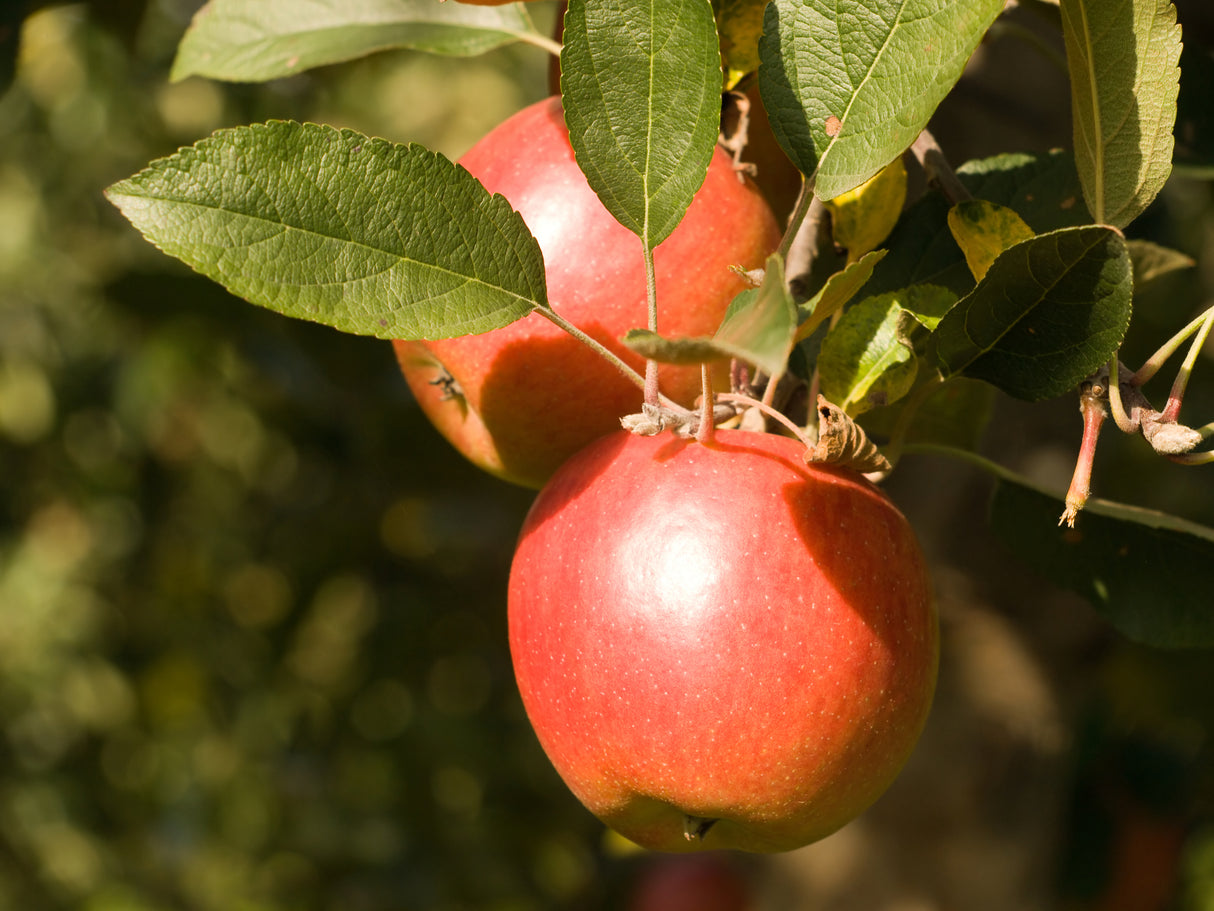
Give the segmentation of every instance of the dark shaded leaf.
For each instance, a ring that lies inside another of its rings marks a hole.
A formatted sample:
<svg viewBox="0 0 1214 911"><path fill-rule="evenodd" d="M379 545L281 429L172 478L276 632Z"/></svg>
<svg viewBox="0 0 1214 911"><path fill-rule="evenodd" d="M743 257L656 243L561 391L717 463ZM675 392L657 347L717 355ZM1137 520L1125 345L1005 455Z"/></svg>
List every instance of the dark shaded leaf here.
<svg viewBox="0 0 1214 911"><path fill-rule="evenodd" d="M1214 648L1214 598L1210 597L1214 573L1214 531L1167 515L1091 499L1072 530L1057 524L1063 501L1004 477L997 482L991 505L991 524L998 535L1025 564L1053 583L1082 595L1126 637L1151 646L1171 648Z"/></svg>
<svg viewBox="0 0 1214 911"><path fill-rule="evenodd" d="M1132 280L1128 251L1120 235L1109 228L1088 226L1055 231L1015 245L995 260L985 278L940 321L933 338L940 368L946 376L960 374L985 380L1011 395L1033 401L1063 394L1109 360L1123 338L1131 314Z"/></svg>
<svg viewBox="0 0 1214 911"><path fill-rule="evenodd" d="M974 197L1012 208L1036 234L1091 223L1072 158L1062 151L1039 155L1011 154L967 162L956 170L959 178ZM887 241L890 253L876 269L866 294L882 293L922 282L947 286L960 296L974 287L974 279L947 225L948 204L940 194L929 194L907 209Z"/></svg>

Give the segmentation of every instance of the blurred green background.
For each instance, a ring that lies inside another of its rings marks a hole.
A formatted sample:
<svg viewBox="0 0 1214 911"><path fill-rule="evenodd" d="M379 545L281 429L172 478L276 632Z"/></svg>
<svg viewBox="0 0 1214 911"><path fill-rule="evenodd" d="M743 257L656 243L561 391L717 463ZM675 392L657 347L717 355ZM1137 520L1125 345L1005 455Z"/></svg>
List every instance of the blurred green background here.
<svg viewBox="0 0 1214 911"><path fill-rule="evenodd" d="M0 12L0 48L11 71L0 101L0 909L110 911L616 908L658 861L621 851L565 790L535 742L514 690L505 633L505 581L513 540L531 495L478 474L447 447L416 410L386 344L279 317L244 304L149 246L102 198L104 187L218 128L273 118L308 119L426 145L454 158L508 114L547 94L548 60L536 49L510 48L465 61L394 52L260 86L167 81L168 65L197 0L114 0ZM895 475L890 490L921 530L938 575L945 640L939 706L904 780L858 823L805 852L732 865L762 908L1069 908L1214 911L1213 675L1206 655L1157 653L1125 644L1079 601L1049 589L994 542L982 523L983 478L923 459ZM1130 349L1140 358L1196 312L1214 288L1214 208L1208 182L1179 178L1135 230L1193 254L1199 265L1140 302ZM958 161L975 154L1068 144L1063 90L1033 101L992 98L978 65L936 124ZM1162 466L1131 440L1108 441L1100 458L1098 492L1214 524L1214 470ZM1004 403L989 435L992 455L1064 489L1080 434L1073 401L1029 408ZM1201 424L1214 410L1209 375L1192 397ZM976 110L995 111L1004 133L974 128ZM1144 898L1120 881L1164 884ZM552 4L537 3L536 18L551 24Z"/></svg>

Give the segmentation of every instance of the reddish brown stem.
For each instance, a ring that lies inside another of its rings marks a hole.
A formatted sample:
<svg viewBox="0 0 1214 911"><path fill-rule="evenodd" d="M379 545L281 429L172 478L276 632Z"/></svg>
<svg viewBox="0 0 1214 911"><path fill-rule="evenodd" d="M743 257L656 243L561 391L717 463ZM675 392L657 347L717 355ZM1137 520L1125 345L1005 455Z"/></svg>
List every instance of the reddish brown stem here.
<svg viewBox="0 0 1214 911"><path fill-rule="evenodd" d="M700 419L696 434L696 440L703 444L712 444L715 433L714 413L715 397L712 386L710 370L707 364L701 364L702 389Z"/></svg>
<svg viewBox="0 0 1214 911"><path fill-rule="evenodd" d="M1083 435L1074 473L1065 498L1065 509L1059 521L1073 527L1078 514L1084 507L1090 494L1091 476L1098 437L1108 413L1103 401L1104 389L1094 384L1084 389L1080 397L1080 408L1083 421Z"/></svg>

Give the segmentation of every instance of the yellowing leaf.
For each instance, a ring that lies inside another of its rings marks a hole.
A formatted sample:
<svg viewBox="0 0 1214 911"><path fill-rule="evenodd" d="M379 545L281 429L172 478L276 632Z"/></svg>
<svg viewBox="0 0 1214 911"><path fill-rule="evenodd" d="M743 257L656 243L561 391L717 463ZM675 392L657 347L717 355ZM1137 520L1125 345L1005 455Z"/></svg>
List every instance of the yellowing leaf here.
<svg viewBox="0 0 1214 911"><path fill-rule="evenodd" d="M1005 250L1016 244L1034 237L1034 233L1013 209L984 200L976 199L961 202L951 208L948 214L948 223L951 233L964 254L968 265L975 279L980 281L998 256Z"/></svg>
<svg viewBox="0 0 1214 911"><path fill-rule="evenodd" d="M832 216L834 240L841 247L847 250L849 263L853 263L882 243L892 230L900 215L906 198L907 174L899 156L862 185L825 203Z"/></svg>
<svg viewBox="0 0 1214 911"><path fill-rule="evenodd" d="M764 12L768 0L713 0L712 4L716 18L722 56L727 72L727 88L732 88L744 75L757 71L759 64L758 41L762 33Z"/></svg>

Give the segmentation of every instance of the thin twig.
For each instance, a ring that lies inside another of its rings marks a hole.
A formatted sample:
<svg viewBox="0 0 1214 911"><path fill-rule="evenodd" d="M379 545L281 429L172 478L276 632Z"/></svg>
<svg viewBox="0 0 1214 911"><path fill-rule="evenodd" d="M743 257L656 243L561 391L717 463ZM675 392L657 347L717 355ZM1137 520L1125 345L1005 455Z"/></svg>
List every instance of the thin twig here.
<svg viewBox="0 0 1214 911"><path fill-rule="evenodd" d="M934 137L928 130L924 128L909 149L922 167L929 181L938 187L947 200L952 204L972 199L972 195L957 176Z"/></svg>
<svg viewBox="0 0 1214 911"><path fill-rule="evenodd" d="M765 414L782 424L798 439L806 445L807 449L812 449L815 443L807 437L804 429L795 424L791 419L776 409L750 396L734 393L718 393L716 397L718 401L740 404L759 409Z"/></svg>

